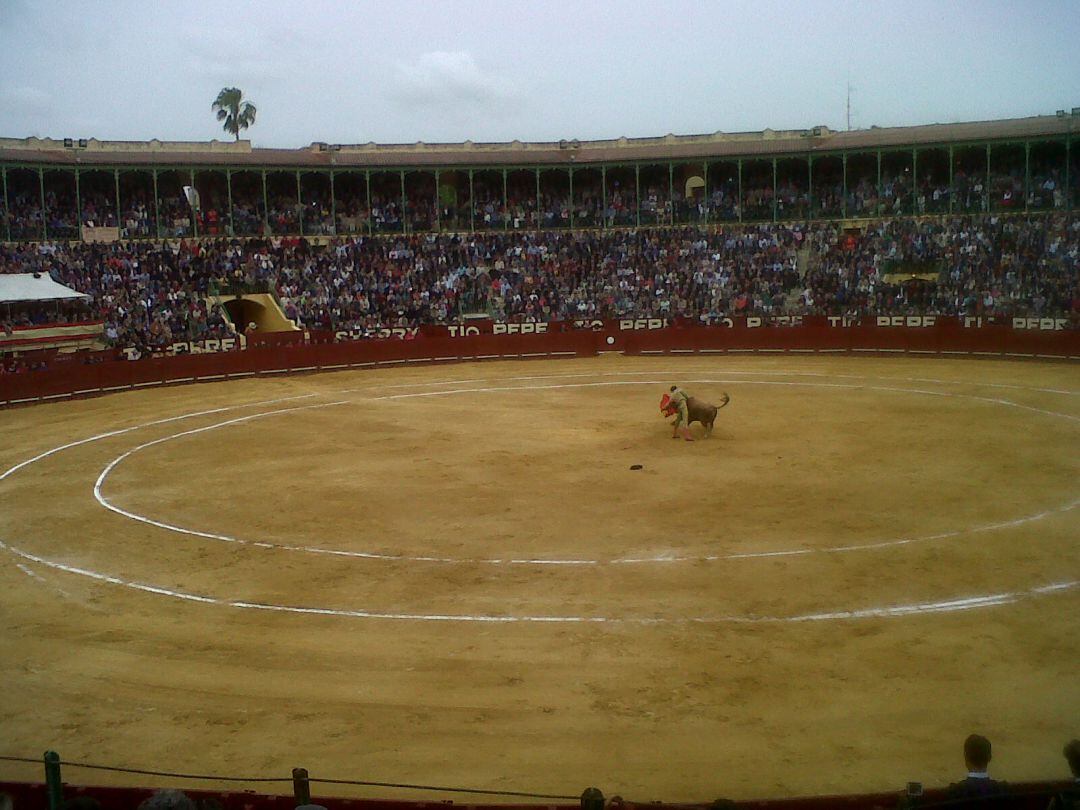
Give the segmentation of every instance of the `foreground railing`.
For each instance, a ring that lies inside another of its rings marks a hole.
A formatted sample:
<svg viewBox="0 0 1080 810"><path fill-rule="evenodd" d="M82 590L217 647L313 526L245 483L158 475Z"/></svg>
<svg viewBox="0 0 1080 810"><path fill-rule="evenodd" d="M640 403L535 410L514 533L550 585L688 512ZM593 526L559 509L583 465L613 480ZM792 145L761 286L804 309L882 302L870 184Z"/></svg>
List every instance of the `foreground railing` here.
<svg viewBox="0 0 1080 810"><path fill-rule="evenodd" d="M682 810L744 808L762 810L825 810L832 807L847 810L916 810L991 807L1007 810L1044 810L1055 797L1068 797L1065 801L1074 801L1076 785L1066 782L1040 782L1009 784L1006 793L991 797L956 797L946 788L923 789L922 785L911 781L904 790L881 793L734 801L719 799L708 802L675 804L629 801L613 795L607 802L600 790L591 786L579 795L503 790L352 779L312 777L306 768L294 767L288 777L245 777L185 773L76 762L62 762L59 753L49 750L40 759L0 755L0 762L18 763L43 767L44 782L0 781L0 792L11 795L15 810L61 810L71 798L91 797L110 810L133 810L169 782L208 782L223 785L291 785L291 794L259 794L249 788L230 791L182 787L198 810L288 810L313 803L328 810L420 810L434 802L430 800L340 798L320 795L313 798L312 786L354 787L369 790L374 788L464 797L486 797L524 800L516 803L487 803L480 805L440 797L436 803L486 810L526 810L540 806L553 810L635 810L642 807ZM64 783L65 769L154 777L158 787L76 786Z"/></svg>
<svg viewBox="0 0 1080 810"><path fill-rule="evenodd" d="M579 797L575 795L354 779L312 778L306 768L293 768L289 777L263 777L199 774L74 762L62 762L58 752L48 750L41 759L0 755L0 762L43 765L44 783L0 781L0 791L16 794L15 807L21 810L27 806L60 810L68 794L74 793L109 799L100 803L110 808L135 807L139 801L154 792L154 788L100 787L72 787L64 782L64 769L154 777L158 780L246 785L292 784L292 803L299 805L312 803L312 785L389 789L393 790L547 801L578 803ZM222 800L239 796L244 807L262 810L272 807L280 807L288 796L275 794L258 795L249 790L220 792L185 788L184 792L196 797L213 799L216 806L231 809L235 803ZM401 800L389 801L338 799L325 799L336 809L360 802L372 806L414 807L425 803ZM501 805L484 805L491 809Z"/></svg>

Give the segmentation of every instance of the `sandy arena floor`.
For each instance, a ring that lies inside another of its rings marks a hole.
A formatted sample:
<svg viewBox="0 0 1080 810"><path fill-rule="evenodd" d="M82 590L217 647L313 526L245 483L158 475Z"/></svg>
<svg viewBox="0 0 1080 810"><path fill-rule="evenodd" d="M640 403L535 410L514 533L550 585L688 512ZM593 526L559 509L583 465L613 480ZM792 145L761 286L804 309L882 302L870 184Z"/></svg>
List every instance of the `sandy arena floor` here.
<svg viewBox="0 0 1080 810"><path fill-rule="evenodd" d="M1080 370L1070 365L897 359L607 357L593 360L417 367L180 387L0 412L0 472L64 444L98 437L42 457L0 479L0 754L35 756L53 747L67 760L194 772L282 777L301 764L318 776L575 794L592 784L634 800L696 800L895 789L910 779L941 785L962 775L960 741L973 730L992 738L995 775L1014 781L1064 776L1060 747L1080 732L1080 509ZM656 405L672 381L707 399L732 394L709 441L673 441ZM150 779L69 770L68 781L143 785ZM41 769L0 763L3 777L39 779ZM434 794L343 789L339 793L423 798Z"/></svg>

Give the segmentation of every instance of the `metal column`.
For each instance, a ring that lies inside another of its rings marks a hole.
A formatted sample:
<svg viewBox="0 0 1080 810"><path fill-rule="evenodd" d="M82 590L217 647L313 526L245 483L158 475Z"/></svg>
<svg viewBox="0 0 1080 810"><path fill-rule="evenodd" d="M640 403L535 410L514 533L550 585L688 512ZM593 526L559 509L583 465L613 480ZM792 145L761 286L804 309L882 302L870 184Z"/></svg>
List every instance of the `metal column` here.
<svg viewBox="0 0 1080 810"><path fill-rule="evenodd" d="M119 170L117 167L114 171L115 192L116 214L116 219L118 230L120 229L122 222L122 212L120 195Z"/></svg>
<svg viewBox="0 0 1080 810"><path fill-rule="evenodd" d="M569 225L570 229L573 230L574 224L574 209L573 184L573 175L574 171L573 167L569 167L569 210L570 208Z"/></svg>
<svg viewBox="0 0 1080 810"><path fill-rule="evenodd" d="M918 186L917 171L917 149L912 148L912 178L911 201L911 208L910 215L915 215L917 212Z"/></svg>
<svg viewBox="0 0 1080 810"><path fill-rule="evenodd" d="M264 229L263 236L268 235L270 231L269 222L269 210L266 171L264 168L261 172L262 193L263 201L263 221Z"/></svg>
<svg viewBox="0 0 1080 810"><path fill-rule="evenodd" d="M371 174L369 169L364 172L365 176L366 197L367 225L366 233L370 236L373 232L373 224L371 208Z"/></svg>
<svg viewBox="0 0 1080 810"><path fill-rule="evenodd" d="M1029 208L1029 201L1031 193L1030 182L1030 141L1025 141L1025 170L1024 193L1024 208L1026 212Z"/></svg>
<svg viewBox="0 0 1080 810"><path fill-rule="evenodd" d="M435 185L435 229L437 232L441 232L441 208L440 185L440 170L436 169L434 173Z"/></svg>
<svg viewBox="0 0 1080 810"><path fill-rule="evenodd" d="M744 219L743 179L743 163L742 159L737 160L738 176L738 221L741 223Z"/></svg>
<svg viewBox="0 0 1080 810"><path fill-rule="evenodd" d="M635 164L635 191L636 213L636 226L640 228L641 223L640 218L641 197L640 192L640 165Z"/></svg>
<svg viewBox="0 0 1080 810"><path fill-rule="evenodd" d="M158 171L155 167L152 171L154 202L155 232L156 238L162 239L160 220L160 202L158 190Z"/></svg>
<svg viewBox="0 0 1080 810"><path fill-rule="evenodd" d="M778 184L778 180L777 176L778 170L777 160L774 156L772 159L772 176L773 180L772 185L773 190L772 201L772 208L773 214L772 219L774 223L778 220L777 190Z"/></svg>
<svg viewBox="0 0 1080 810"><path fill-rule="evenodd" d="M77 223L77 233L79 238L82 239L82 213L81 200L80 177L80 171L77 167L74 172L75 188L75 196Z"/></svg>
<svg viewBox="0 0 1080 810"><path fill-rule="evenodd" d="M882 165L882 154L879 149L876 154L877 164L876 197L877 201L876 208L874 212L874 216L880 216L881 212L881 203L882 185L881 181Z"/></svg>
<svg viewBox="0 0 1080 810"><path fill-rule="evenodd" d="M198 215L199 211L192 206L188 206L192 209L192 233L194 238L198 238L199 234L198 227ZM190 184L193 190L197 190L195 187L195 177L194 168L189 171ZM201 210L201 199L200 202L199 200Z"/></svg>
<svg viewBox="0 0 1080 810"><path fill-rule="evenodd" d="M1070 164L1072 156L1072 132L1065 139L1065 211L1072 211L1072 178L1070 170ZM5 198L8 191L8 184L4 183L4 192Z"/></svg>
<svg viewBox="0 0 1080 810"><path fill-rule="evenodd" d="M955 206L954 200L955 196L954 175L954 165L955 161L954 154L954 148L951 144L948 149L949 171L948 213L953 213Z"/></svg>
<svg viewBox="0 0 1080 810"><path fill-rule="evenodd" d="M42 234L44 240L48 241L48 226L47 219L48 219L45 201L45 193L44 186L43 169L38 167L39 183L40 206L42 223Z"/></svg>
<svg viewBox="0 0 1080 810"><path fill-rule="evenodd" d="M231 168L227 168L226 173L228 212L229 231L231 236L236 236L235 224L233 217L233 201L231 180L233 172Z"/></svg>
<svg viewBox="0 0 1080 810"><path fill-rule="evenodd" d="M709 174L708 172L709 166L707 162L703 162L703 193L704 213L702 221L703 225L707 226L709 221Z"/></svg>
<svg viewBox="0 0 1080 810"><path fill-rule="evenodd" d="M331 169L329 175L331 202L331 216L332 220L331 229L332 234L337 235L338 229L337 225L336 206L335 170Z"/></svg>
<svg viewBox="0 0 1080 810"><path fill-rule="evenodd" d="M846 219L848 215L848 179L847 172L848 156L845 152L842 156L842 202L841 213L843 218Z"/></svg>
<svg viewBox="0 0 1080 810"><path fill-rule="evenodd" d="M11 242L10 215L10 206L8 196L8 191L6 167L0 167L0 181L2 181L4 212L5 240ZM1066 157L1068 156L1068 152L1066 152Z"/></svg>
<svg viewBox="0 0 1080 810"><path fill-rule="evenodd" d="M304 235L304 219L305 209L302 198L301 189L301 174L298 169L296 172L296 187L298 210L299 208L298 225L300 235Z"/></svg>
<svg viewBox="0 0 1080 810"><path fill-rule="evenodd" d="M669 194L667 207L669 211L669 225L674 226L674 201L673 192L674 188L673 184L674 170L674 163L669 161Z"/></svg>
<svg viewBox="0 0 1080 810"><path fill-rule="evenodd" d="M602 165L601 168L602 190L602 207L600 228L607 228L607 222L606 218L607 210L606 181L606 165Z"/></svg>

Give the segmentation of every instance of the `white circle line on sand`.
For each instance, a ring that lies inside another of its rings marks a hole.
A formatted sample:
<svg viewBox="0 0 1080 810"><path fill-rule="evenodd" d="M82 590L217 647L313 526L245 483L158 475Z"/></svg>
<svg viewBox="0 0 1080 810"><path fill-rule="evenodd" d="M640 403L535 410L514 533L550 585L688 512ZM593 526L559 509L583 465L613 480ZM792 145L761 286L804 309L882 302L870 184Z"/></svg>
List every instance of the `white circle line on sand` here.
<svg viewBox="0 0 1080 810"><path fill-rule="evenodd" d="M836 383L817 383L785 381L706 379L688 379L684 382L696 383L795 386L860 390L870 390L918 394L951 398L969 399L1013 407L1072 421L1080 422L1080 417L1042 409L1003 399L931 390ZM438 397L464 393L479 393L523 390L527 391L584 387L647 385L664 385L664 380L632 380L628 381L570 384L554 384L534 386L498 386L452 389L428 392L394 394L371 398L372 401Z"/></svg>
<svg viewBox="0 0 1080 810"><path fill-rule="evenodd" d="M1022 590L939 601L784 616L634 617L527 615L446 614L392 612L285 605L215 597L156 586L54 561L20 550L0 541L0 548L24 560L56 570L101 582L179 600L234 608L284 613L352 618L409 621L512 624L613 624L636 625L805 623L820 621L902 617L955 612L1011 604L1021 600L1066 592L1080 584L1077 580L1057 582Z"/></svg>
<svg viewBox="0 0 1080 810"><path fill-rule="evenodd" d="M159 438L134 447L110 461L100 473L93 487L93 496L101 506L128 519L177 533L245 546L360 559L451 564L581 566L728 561L798 556L820 553L832 554L895 547L1015 527L1074 509L1080 504L1080 498L1059 506L1009 520L930 535L882 540L863 543L812 549L787 549L720 555L690 556L672 555L619 558L610 560L584 559L504 558L459 558L424 555L391 554L259 541L178 526L124 509L112 503L101 491L105 481L120 463L141 450L179 438L265 417L348 403L348 399L330 403L274 410L229 420ZM1014 407L1077 421L1076 417L1031 407L1007 400L947 392L841 383L696 379L688 382L703 383L786 386L884 391L892 393L912 393L972 400ZM585 383L564 383L529 386L497 386L395 394L372 398L370 401L433 397L469 393L548 390L555 389L663 384L655 380L634 380Z"/></svg>
<svg viewBox="0 0 1080 810"><path fill-rule="evenodd" d="M969 386L981 388L997 388L1074 396L1080 395L1079 391L1018 385L918 377L864 375L772 369L744 371L727 368L694 368L689 365L684 368L676 369L630 370L607 372L546 374L521 376L498 376L468 379L410 383L335 390L334 394L355 393L362 391L482 382L528 381L546 379L581 378L619 376L625 377L662 374L668 374L677 377L688 373L719 373L738 376L796 376L822 378L870 380L881 382L930 383L946 385Z"/></svg>
<svg viewBox="0 0 1080 810"><path fill-rule="evenodd" d="M0 481L31 464L65 450L149 427L201 416L261 405L338 394L403 387L419 387L477 382L572 378L603 376L636 376L648 374L668 374L679 375L689 370L695 373L703 371L714 373L718 370L730 375L783 376L807 376L831 378L913 382L927 382L951 385L968 385L978 387L997 387L1039 392L1075 395L1080 392L1055 389L954 380L943 380L924 378L887 377L787 370L742 371L729 369L683 369L654 370L538 375L450 380L333 390L264 400L177 415L99 434L52 448L17 464L0 473Z"/></svg>
<svg viewBox="0 0 1080 810"><path fill-rule="evenodd" d="M122 435L141 429L205 415L209 415L262 405L274 404L282 402L317 397L317 393L264 400L188 413L161 419L103 433L54 447L14 465L0 474L0 482L18 471L36 462L62 451L108 438Z"/></svg>
<svg viewBox="0 0 1080 810"><path fill-rule="evenodd" d="M89 577L96 580L183 600L245 608L294 613L349 616L348 617L473 622L596 622L609 621L604 618L572 617L528 617L464 616L387 613L296 607L224 600L162 588L67 565L30 554L0 541L0 548L18 557L58 570ZM788 617L735 617L704 619L615 619L611 621L650 624L674 622L786 622L902 616L930 613L949 612L1010 603L1027 596L1037 596L1069 590L1078 584L1075 580L1050 584L1019 592L981 596L945 601ZM184 414L109 432L54 448L14 466L0 475L1 480L32 463L65 449L158 424L167 423L201 415L319 395L307 394Z"/></svg>

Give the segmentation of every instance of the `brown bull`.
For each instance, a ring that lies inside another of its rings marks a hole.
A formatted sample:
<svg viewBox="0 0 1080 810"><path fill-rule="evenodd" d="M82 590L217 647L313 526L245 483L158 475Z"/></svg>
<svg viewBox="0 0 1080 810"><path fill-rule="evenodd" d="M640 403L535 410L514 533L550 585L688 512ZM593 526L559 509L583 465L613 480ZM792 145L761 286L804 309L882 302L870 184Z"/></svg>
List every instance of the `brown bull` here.
<svg viewBox="0 0 1080 810"><path fill-rule="evenodd" d="M705 401L691 396L687 398L687 421L686 428L695 421L701 423L705 429L705 437L711 435L716 417L719 410L730 402L730 397L725 391L719 405L714 405ZM665 394L661 404L661 409L666 417L677 413L677 408L671 400L669 395ZM673 430L673 437L677 436L678 427Z"/></svg>

